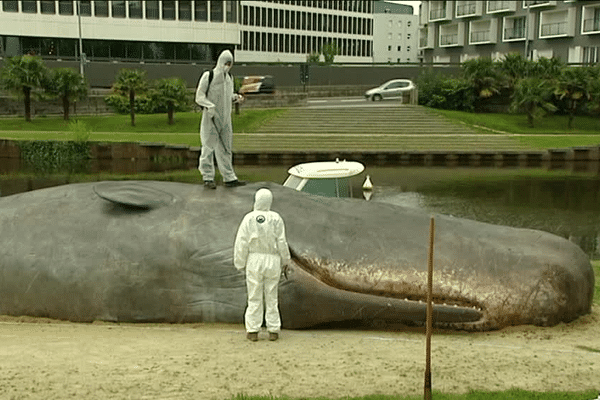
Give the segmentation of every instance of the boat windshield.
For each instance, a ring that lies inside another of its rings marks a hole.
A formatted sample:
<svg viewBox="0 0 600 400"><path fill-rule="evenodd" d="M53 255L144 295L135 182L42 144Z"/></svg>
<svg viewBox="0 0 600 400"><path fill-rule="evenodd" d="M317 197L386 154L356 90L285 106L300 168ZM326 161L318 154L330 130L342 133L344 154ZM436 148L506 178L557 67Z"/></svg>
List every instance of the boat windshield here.
<svg viewBox="0 0 600 400"><path fill-rule="evenodd" d="M309 179L302 191L313 194L329 197L350 197L349 186L349 178L326 178L324 179Z"/></svg>

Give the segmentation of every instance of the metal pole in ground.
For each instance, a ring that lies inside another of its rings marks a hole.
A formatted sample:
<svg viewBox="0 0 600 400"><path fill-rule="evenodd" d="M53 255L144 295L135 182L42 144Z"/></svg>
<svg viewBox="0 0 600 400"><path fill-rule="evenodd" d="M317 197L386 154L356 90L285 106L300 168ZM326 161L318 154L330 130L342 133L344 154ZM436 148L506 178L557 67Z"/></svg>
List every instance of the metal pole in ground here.
<svg viewBox="0 0 600 400"><path fill-rule="evenodd" d="M431 385L431 345L432 323L433 304L432 303L433 259L433 254L435 230L435 221L432 215L430 222L428 261L428 286L427 309L426 342L426 367L425 372L424 395L424 400L432 400Z"/></svg>

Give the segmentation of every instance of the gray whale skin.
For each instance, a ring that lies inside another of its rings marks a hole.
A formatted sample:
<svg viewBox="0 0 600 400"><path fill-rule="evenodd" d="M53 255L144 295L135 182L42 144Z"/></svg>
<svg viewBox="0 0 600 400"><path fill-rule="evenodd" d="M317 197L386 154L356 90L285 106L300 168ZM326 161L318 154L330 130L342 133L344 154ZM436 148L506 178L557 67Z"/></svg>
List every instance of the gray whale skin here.
<svg viewBox="0 0 600 400"><path fill-rule="evenodd" d="M205 190L201 185L146 181L124 181L64 185L0 198L0 314L36 316L83 322L97 320L131 322L242 322L246 303L245 276L233 267L233 244L240 220L252 208L254 192L264 186L274 193L273 209L283 217L293 258L287 277L282 275L279 292L283 328L295 329L342 324L368 326L423 325L426 318L427 259L430 215L412 209L362 200L328 198L304 194L272 183L259 183L232 189ZM518 324L552 325L573 320L590 312L595 278L588 258L578 246L560 237L540 231L492 225L437 214L434 259L434 326L442 328L469 330L490 330Z"/></svg>

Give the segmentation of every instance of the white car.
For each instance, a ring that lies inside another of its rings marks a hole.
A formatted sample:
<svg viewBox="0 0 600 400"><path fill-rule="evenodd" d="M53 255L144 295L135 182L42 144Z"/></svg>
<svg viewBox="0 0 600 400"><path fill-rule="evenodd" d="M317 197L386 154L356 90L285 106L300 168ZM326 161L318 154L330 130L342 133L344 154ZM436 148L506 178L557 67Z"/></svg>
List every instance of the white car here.
<svg viewBox="0 0 600 400"><path fill-rule="evenodd" d="M395 79L387 82L376 88L368 90L365 94L366 100L378 101L386 99L402 99L403 93L408 92L416 88L416 86L411 80L405 79Z"/></svg>

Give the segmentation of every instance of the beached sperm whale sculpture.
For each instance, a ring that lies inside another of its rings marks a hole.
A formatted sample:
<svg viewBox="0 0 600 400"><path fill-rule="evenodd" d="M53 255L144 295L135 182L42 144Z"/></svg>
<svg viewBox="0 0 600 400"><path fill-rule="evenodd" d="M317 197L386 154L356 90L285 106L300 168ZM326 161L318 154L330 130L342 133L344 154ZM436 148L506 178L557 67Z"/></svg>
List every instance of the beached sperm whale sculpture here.
<svg viewBox="0 0 600 400"><path fill-rule="evenodd" d="M66 185L0 198L0 314L40 316L75 321L145 321L184 322L201 321L242 322L246 301L245 277L232 264L234 238L241 219L252 207L254 194L259 187L268 187L274 194L273 209L281 214L286 224L287 236L293 256L291 269L280 281L280 308L284 327L293 329L340 322L422 324L425 320L427 253L430 216L415 210L387 204L307 195L272 183L260 183L238 188L208 191L197 185L167 182L124 181ZM434 292L434 324L440 327L471 330L494 329L517 324L552 325L590 312L595 278L588 259L579 247L564 239L545 232L499 226L440 215L436 217Z"/></svg>

